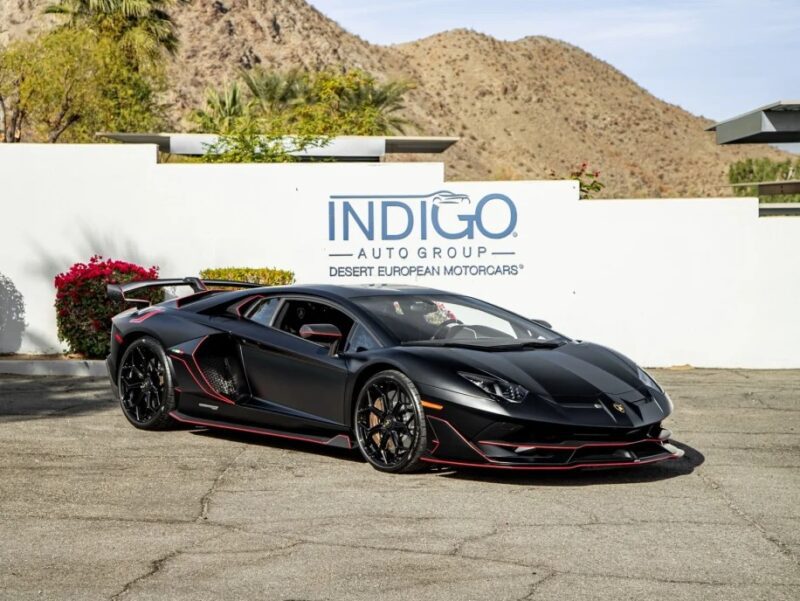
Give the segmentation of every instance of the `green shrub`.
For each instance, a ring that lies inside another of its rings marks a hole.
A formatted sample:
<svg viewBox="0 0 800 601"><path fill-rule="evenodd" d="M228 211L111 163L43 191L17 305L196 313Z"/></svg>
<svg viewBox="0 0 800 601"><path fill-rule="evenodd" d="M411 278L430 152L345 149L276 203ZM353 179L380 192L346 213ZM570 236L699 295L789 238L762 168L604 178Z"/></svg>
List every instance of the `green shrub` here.
<svg viewBox="0 0 800 601"><path fill-rule="evenodd" d="M247 282L268 286L288 285L294 283L294 272L286 270L267 268L225 267L223 268L211 268L205 269L200 272L201 279L223 280Z"/></svg>
<svg viewBox="0 0 800 601"><path fill-rule="evenodd" d="M800 158L793 161L789 159L778 161L768 158L749 158L732 163L729 168L728 177L731 184L783 181L788 181L800 179ZM782 195L764 195L758 198L762 202L800 202L800 194L786 194ZM757 191L755 187L736 186L732 189L736 196L757 196Z"/></svg>
<svg viewBox="0 0 800 601"><path fill-rule="evenodd" d="M89 358L104 358L109 352L110 340L111 318L128 307L124 303L108 299L106 288L107 284L154 279L158 277L158 267L144 268L135 264L122 261L104 260L96 255L91 258L87 264L77 263L71 266L69 270L55 277L57 322L59 339L67 343L73 352L80 353ZM136 295L153 303L163 301L163 290L151 290Z"/></svg>

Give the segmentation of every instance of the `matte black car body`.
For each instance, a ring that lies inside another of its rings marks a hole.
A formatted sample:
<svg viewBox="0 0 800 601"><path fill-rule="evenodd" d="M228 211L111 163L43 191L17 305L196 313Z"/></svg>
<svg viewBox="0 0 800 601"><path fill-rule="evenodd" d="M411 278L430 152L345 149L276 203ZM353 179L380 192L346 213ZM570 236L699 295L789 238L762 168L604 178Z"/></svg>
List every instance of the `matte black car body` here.
<svg viewBox="0 0 800 601"><path fill-rule="evenodd" d="M429 436L421 461L436 464L530 470L561 470L588 467L634 466L682 456L682 452L667 441L671 433L660 426L673 408L668 396L651 379L648 384L635 364L614 351L592 343L568 340L556 347L506 351L400 344L383 324L353 301L355 297L388 294L445 294L435 290L413 287L320 285L260 288L231 291L208 291L119 314L113 320L108 370L116 393L118 364L126 346L141 336L151 336L162 344L169 360L176 406L170 415L178 421L201 426L231 429L352 449L354 403L364 382L372 375L387 369L401 371L416 385L423 403ZM367 329L382 348L357 352L329 352L328 348L284 331L252 322L241 315L250 303L266 297L307 299L334 307ZM522 403L499 403L463 377L458 372L492 373L521 385L530 392Z"/></svg>

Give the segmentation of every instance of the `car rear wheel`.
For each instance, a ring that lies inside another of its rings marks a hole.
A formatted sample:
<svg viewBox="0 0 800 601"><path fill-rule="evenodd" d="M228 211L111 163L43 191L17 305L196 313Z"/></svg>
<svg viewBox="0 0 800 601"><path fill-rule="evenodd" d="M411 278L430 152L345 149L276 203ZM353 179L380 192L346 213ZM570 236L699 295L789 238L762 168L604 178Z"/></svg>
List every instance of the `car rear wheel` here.
<svg viewBox="0 0 800 601"><path fill-rule="evenodd" d="M367 381L361 390L356 403L354 425L357 442L361 453L372 466L381 471L396 473L414 471L421 467L420 458L427 445L427 431L419 393L411 380L400 371L388 370L376 374Z"/></svg>
<svg viewBox="0 0 800 601"><path fill-rule="evenodd" d="M159 430L168 428L174 424L174 420L168 414L174 407L174 398L171 374L164 349L158 341L150 337L142 337L131 343L123 354L118 375L118 384L120 403L124 414L130 423L138 428L148 430Z"/></svg>

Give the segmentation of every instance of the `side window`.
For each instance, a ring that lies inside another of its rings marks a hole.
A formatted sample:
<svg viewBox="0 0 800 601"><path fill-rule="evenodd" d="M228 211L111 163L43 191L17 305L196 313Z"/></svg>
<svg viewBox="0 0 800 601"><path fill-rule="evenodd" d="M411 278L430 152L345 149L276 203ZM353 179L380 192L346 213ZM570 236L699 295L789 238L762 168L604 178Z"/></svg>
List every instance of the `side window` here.
<svg viewBox="0 0 800 601"><path fill-rule="evenodd" d="M273 316L279 304L279 299L274 297L260 300L248 311L246 317L250 320L265 326L269 326L271 324Z"/></svg>
<svg viewBox="0 0 800 601"><path fill-rule="evenodd" d="M303 300L296 300L292 299L285 302L275 325L280 330L299 336L300 329L303 325L320 324L331 324L335 326L341 331L343 340L347 339L353 326L353 320L342 312L326 304Z"/></svg>
<svg viewBox="0 0 800 601"><path fill-rule="evenodd" d="M372 336L361 324L356 324L353 328L344 349L345 352L360 352L375 349L380 347L379 343Z"/></svg>

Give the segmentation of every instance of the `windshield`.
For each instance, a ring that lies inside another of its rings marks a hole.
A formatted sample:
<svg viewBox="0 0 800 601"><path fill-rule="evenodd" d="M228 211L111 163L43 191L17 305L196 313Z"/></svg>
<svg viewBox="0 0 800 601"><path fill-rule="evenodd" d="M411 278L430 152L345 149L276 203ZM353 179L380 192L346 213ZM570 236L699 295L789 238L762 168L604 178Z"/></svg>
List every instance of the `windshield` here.
<svg viewBox="0 0 800 601"><path fill-rule="evenodd" d="M544 327L478 300L455 295L381 295L351 299L386 326L401 343L446 344L476 344L482 346L502 346L529 343L551 344L563 341L564 337Z"/></svg>

